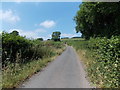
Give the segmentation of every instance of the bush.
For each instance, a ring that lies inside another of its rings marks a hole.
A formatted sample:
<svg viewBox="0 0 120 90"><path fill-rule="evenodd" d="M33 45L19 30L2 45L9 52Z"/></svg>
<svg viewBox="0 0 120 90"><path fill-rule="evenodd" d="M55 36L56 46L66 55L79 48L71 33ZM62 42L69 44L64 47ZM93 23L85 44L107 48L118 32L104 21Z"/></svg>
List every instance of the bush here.
<svg viewBox="0 0 120 90"><path fill-rule="evenodd" d="M30 41L26 39L24 38L26 37L22 37L18 35L18 36L12 34L6 33L8 32L3 32L2 35L2 51L3 49L2 55L2 59L3 61L2 62L4 66L5 62L12 62L13 63L14 61L15 63L19 55L20 58L22 58L27 50L27 48L28 50L31 45Z"/></svg>
<svg viewBox="0 0 120 90"><path fill-rule="evenodd" d="M44 58L45 57L50 57L56 53L52 51L53 47L56 48L61 48L61 47L60 43L51 41L45 42L44 40L43 42L38 40L31 40L27 39L24 37L18 35L10 34L12 33L3 32L2 35L2 47L3 45L2 49L3 53L2 51L2 63L3 67L7 65L9 63L23 63L27 62L31 60L35 60Z"/></svg>

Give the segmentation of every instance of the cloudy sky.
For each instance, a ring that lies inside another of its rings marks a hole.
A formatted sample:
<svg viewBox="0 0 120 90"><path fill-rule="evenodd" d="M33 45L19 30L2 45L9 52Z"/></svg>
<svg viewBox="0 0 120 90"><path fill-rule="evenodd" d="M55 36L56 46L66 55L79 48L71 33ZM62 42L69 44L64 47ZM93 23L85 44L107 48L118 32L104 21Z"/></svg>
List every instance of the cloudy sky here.
<svg viewBox="0 0 120 90"><path fill-rule="evenodd" d="M82 35L80 33L76 34L75 29L75 22L73 19L76 14L76 13L79 9L80 2L2 2L2 6L0 9L0 21L2 21L2 25L1 23L0 30L4 30L5 31L10 32L14 30L15 30L19 31L20 35L25 36L29 38L37 38L41 37L45 39L47 39L51 38L51 36L52 32L56 31L60 31L62 33L61 36L62 37L71 37L78 36Z"/></svg>

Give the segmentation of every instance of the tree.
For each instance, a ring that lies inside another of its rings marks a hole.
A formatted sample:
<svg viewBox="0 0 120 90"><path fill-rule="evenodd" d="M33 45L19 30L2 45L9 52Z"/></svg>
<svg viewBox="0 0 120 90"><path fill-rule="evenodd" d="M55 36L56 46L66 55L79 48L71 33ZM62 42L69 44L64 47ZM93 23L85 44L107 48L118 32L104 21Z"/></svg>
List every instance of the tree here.
<svg viewBox="0 0 120 90"><path fill-rule="evenodd" d="M84 38L89 39L91 37L96 37L100 36L101 37L105 37L109 38L113 35L120 35L120 11L119 13L120 9L120 2L112 3L113 2L108 3L102 2L85 2L80 5L80 9L77 13L77 14L74 18L74 19L76 23L76 30L77 32L81 32L83 37L86 37Z"/></svg>
<svg viewBox="0 0 120 90"><path fill-rule="evenodd" d="M36 40L43 41L43 38L36 38L38 39Z"/></svg>
<svg viewBox="0 0 120 90"><path fill-rule="evenodd" d="M48 42L50 39L47 39Z"/></svg>
<svg viewBox="0 0 120 90"><path fill-rule="evenodd" d="M10 33L11 34L17 36L19 35L19 32L15 30Z"/></svg>
<svg viewBox="0 0 120 90"><path fill-rule="evenodd" d="M52 35L52 40L56 41L60 41L60 38L61 32L57 31L55 32L53 32Z"/></svg>

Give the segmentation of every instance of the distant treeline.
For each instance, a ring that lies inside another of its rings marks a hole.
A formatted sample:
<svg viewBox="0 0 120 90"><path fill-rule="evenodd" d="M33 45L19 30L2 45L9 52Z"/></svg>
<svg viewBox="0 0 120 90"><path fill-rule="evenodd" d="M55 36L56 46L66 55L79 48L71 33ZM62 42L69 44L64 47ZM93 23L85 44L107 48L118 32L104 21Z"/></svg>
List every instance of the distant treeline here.
<svg viewBox="0 0 120 90"><path fill-rule="evenodd" d="M64 38L60 38L63 39L69 39L69 37L62 37ZM74 38L83 38L81 37L71 37Z"/></svg>

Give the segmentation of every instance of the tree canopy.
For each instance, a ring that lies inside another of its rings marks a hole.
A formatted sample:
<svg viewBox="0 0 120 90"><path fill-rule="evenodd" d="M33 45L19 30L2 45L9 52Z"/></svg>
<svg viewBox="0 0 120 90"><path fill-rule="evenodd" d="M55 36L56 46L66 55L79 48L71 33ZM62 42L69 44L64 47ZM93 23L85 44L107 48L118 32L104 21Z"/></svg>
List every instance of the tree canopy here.
<svg viewBox="0 0 120 90"><path fill-rule="evenodd" d="M56 41L60 41L60 38L61 32L57 31L55 32L53 32L52 35L52 40Z"/></svg>
<svg viewBox="0 0 120 90"><path fill-rule="evenodd" d="M76 33L81 32L83 37L86 37L84 38L89 39L91 37L107 37L109 38L113 35L120 35L120 2L113 2L115 3L111 2L108 3L104 2L85 2L80 5L80 10L79 10L74 18L74 19L76 23Z"/></svg>
<svg viewBox="0 0 120 90"><path fill-rule="evenodd" d="M36 38L38 39L36 40L43 41L43 38Z"/></svg>
<svg viewBox="0 0 120 90"><path fill-rule="evenodd" d="M10 33L11 34L17 36L19 35L19 32L15 30Z"/></svg>

